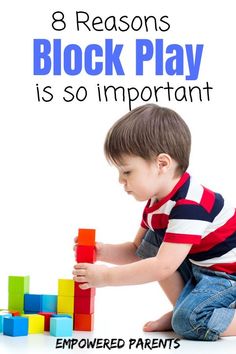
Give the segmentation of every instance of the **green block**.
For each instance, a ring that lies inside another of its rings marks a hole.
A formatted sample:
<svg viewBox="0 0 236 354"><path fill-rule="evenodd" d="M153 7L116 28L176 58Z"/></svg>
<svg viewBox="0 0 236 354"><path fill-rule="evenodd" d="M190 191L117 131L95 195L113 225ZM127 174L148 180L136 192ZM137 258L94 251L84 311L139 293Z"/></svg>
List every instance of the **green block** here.
<svg viewBox="0 0 236 354"><path fill-rule="evenodd" d="M24 294L19 294L9 293L8 296L8 309L12 311L19 311L21 313L25 312L24 311Z"/></svg>
<svg viewBox="0 0 236 354"><path fill-rule="evenodd" d="M8 279L8 292L11 293L18 294L22 294L29 293L30 279L30 277L28 276L9 276Z"/></svg>

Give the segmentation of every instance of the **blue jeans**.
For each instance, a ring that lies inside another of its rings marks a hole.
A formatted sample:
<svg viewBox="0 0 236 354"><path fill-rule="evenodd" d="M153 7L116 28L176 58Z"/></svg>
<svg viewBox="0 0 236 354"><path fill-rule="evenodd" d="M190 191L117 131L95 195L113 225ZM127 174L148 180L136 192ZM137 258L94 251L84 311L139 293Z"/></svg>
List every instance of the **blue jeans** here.
<svg viewBox="0 0 236 354"><path fill-rule="evenodd" d="M225 331L234 317L236 304L236 276L227 274L223 272L217 272L200 267L192 264L186 259L178 269L179 272L183 278L185 285L177 301L173 311L172 326L176 333L186 339L210 341L215 341L219 339L221 333ZM149 229L137 250L137 255L142 258L154 257L157 253L163 238Z"/></svg>

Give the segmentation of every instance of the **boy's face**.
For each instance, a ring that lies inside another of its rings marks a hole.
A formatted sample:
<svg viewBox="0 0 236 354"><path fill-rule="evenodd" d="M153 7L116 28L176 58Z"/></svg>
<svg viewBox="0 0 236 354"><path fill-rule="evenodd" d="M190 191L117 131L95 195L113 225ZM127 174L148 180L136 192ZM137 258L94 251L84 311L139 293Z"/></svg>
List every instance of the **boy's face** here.
<svg viewBox="0 0 236 354"><path fill-rule="evenodd" d="M161 171L156 161L151 162L137 156L125 156L120 164L116 164L119 174L119 182L124 185L124 190L129 194L133 195L136 200L140 201L144 201L149 199L153 197L160 199L163 188L163 180Z"/></svg>

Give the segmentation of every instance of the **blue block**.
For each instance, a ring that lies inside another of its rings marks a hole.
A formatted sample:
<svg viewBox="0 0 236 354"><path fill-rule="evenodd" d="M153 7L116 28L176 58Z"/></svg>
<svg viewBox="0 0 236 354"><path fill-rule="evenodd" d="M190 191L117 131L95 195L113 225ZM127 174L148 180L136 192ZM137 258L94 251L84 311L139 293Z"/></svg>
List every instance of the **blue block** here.
<svg viewBox="0 0 236 354"><path fill-rule="evenodd" d="M72 336L73 326L73 321L71 317L65 317L58 316L56 317L51 317L50 320L50 334L51 336L60 337L70 337Z"/></svg>
<svg viewBox="0 0 236 354"><path fill-rule="evenodd" d="M28 318L20 317L21 316L16 316L14 317L8 318L4 318L3 323L3 334L9 336L27 336L28 334Z"/></svg>
<svg viewBox="0 0 236 354"><path fill-rule="evenodd" d="M36 313L41 312L42 306L42 295L34 294L25 294L24 297L24 313Z"/></svg>
<svg viewBox="0 0 236 354"><path fill-rule="evenodd" d="M52 317L59 317L59 318L63 317L72 318L72 316L67 314L52 314Z"/></svg>
<svg viewBox="0 0 236 354"><path fill-rule="evenodd" d="M42 295L42 307L41 312L57 312L57 295Z"/></svg>
<svg viewBox="0 0 236 354"><path fill-rule="evenodd" d="M12 316L12 314L5 312L7 311L2 311L0 314L0 333L4 332L3 331L3 322L4 318L11 318Z"/></svg>

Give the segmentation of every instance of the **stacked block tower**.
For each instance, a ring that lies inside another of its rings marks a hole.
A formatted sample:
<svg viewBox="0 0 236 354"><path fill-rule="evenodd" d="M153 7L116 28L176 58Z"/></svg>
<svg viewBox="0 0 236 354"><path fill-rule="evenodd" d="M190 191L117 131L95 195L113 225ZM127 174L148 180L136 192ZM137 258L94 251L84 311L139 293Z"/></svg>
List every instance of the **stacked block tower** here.
<svg viewBox="0 0 236 354"><path fill-rule="evenodd" d="M94 308L95 288L83 290L78 286L82 283L75 282L71 279L58 279L58 295L38 294L33 294L29 292L30 288L30 276L9 276L8 281L8 310L0 310L0 333L10 336L25 336L29 334L43 333L48 330L52 336L72 336L72 330L81 331L92 331L94 326ZM76 251L76 261L79 263L94 263L96 254L95 251L95 229L79 229L78 234L78 243Z"/></svg>
<svg viewBox="0 0 236 354"><path fill-rule="evenodd" d="M75 282L74 285L74 330L83 331L92 331L94 326L94 308L95 288L91 288L86 290L83 290L78 286L82 283ZM76 263L94 263L96 259L95 244L95 229L78 229L78 242L76 250Z"/></svg>
<svg viewBox="0 0 236 354"><path fill-rule="evenodd" d="M58 282L58 295L57 310L59 314L65 314L70 315L73 319L74 311L74 281L71 279L59 279Z"/></svg>
<svg viewBox="0 0 236 354"><path fill-rule="evenodd" d="M30 280L29 276L9 276L8 281L8 308L12 310L18 311L20 313L24 313L24 300L25 294L29 293Z"/></svg>

